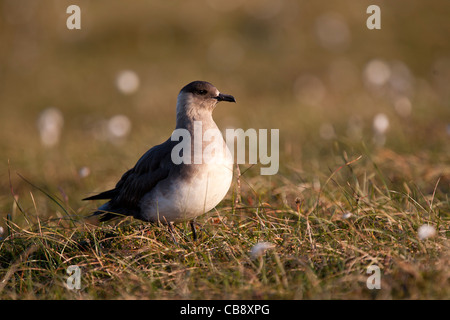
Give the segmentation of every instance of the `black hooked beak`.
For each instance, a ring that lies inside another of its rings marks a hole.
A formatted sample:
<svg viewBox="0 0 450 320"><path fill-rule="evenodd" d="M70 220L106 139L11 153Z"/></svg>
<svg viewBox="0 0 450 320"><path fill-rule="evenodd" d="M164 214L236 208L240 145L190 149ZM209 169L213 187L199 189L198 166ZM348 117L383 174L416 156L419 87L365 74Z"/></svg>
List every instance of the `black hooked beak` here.
<svg viewBox="0 0 450 320"><path fill-rule="evenodd" d="M220 94L216 97L214 98L218 100L218 102L223 101L231 102L235 102L236 104L236 102L235 98L231 95L219 93Z"/></svg>

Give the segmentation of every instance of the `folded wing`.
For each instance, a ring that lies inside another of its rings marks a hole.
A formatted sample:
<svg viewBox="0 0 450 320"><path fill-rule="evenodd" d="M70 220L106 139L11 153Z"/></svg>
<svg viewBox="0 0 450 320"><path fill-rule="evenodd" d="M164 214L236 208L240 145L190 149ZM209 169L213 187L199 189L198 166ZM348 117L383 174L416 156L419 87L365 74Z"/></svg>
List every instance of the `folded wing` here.
<svg viewBox="0 0 450 320"><path fill-rule="evenodd" d="M94 200L109 199L106 208L108 210L100 210L93 214L105 214L101 220L108 220L116 216L112 213L118 213L122 215L134 215L140 211L139 203L143 196L150 191L161 181L167 178L171 172L176 166L171 160L171 154L173 146L177 143L168 139L167 141L148 150L139 160L134 167L126 172L117 183L114 189L109 190L90 197L85 198L82 200ZM110 213L105 213L107 211Z"/></svg>

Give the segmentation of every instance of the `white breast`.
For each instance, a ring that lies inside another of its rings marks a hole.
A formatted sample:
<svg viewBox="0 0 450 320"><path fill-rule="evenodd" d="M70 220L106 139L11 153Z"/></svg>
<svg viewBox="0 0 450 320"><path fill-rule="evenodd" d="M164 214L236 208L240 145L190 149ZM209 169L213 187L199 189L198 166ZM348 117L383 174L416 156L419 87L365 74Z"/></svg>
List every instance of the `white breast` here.
<svg viewBox="0 0 450 320"><path fill-rule="evenodd" d="M183 179L180 177L169 177L173 179L166 179L166 184L157 185L154 189L143 198L140 205L142 214L145 219L149 221L159 221L163 223L170 222L178 222L190 220L211 210L225 197L231 185L233 172L233 163L231 155L227 147L226 152L216 154L212 157L208 157L202 164L188 164L185 166L196 166L192 176L187 179ZM225 145L222 138L221 147Z"/></svg>

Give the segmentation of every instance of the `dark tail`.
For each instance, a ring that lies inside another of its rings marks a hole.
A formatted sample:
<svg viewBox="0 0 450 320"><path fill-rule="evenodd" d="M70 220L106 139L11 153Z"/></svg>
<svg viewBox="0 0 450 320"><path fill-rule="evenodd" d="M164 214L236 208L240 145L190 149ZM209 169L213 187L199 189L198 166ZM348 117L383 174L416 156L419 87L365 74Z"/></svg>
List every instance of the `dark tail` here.
<svg viewBox="0 0 450 320"><path fill-rule="evenodd" d="M111 202L107 202L107 203L103 205L98 209L91 215L86 218L90 218L95 216L99 216L99 221L102 222L108 221L117 218L129 216L135 216L135 210L126 210L122 209L114 208L114 205L111 205ZM117 189L113 189L82 199L83 200L110 200L117 196Z"/></svg>
<svg viewBox="0 0 450 320"><path fill-rule="evenodd" d="M117 213L110 211L109 207L104 209L109 209L107 210L98 210L96 211L91 215L86 218L90 218L96 216L100 216L99 219L100 222L108 221L119 217L124 215L122 214ZM105 191L95 195L81 199L84 200L109 200L113 198L117 194L117 190L116 189L112 189L112 190Z"/></svg>
<svg viewBox="0 0 450 320"><path fill-rule="evenodd" d="M110 211L101 210L97 210L90 215L84 218L89 219L96 217L97 217L99 222L104 222L109 221L116 218L119 218L127 216L126 214L112 212Z"/></svg>
<svg viewBox="0 0 450 320"><path fill-rule="evenodd" d="M112 189L104 192L99 193L99 194L82 199L83 200L99 200L112 199L117 194L117 190L116 189Z"/></svg>

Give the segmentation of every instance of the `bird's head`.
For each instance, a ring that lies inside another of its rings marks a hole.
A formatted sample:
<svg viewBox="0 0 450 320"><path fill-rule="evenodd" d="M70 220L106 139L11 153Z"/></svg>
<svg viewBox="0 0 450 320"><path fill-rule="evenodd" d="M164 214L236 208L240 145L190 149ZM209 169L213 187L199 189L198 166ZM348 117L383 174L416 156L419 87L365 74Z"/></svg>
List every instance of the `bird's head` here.
<svg viewBox="0 0 450 320"><path fill-rule="evenodd" d="M220 93L216 87L210 83L205 81L195 81L188 84L182 88L178 96L177 108L177 112L183 111L179 109L184 109L184 111L189 111L188 109L193 107L203 109L197 111L207 111L212 112L218 102L223 101L232 102L236 102L235 98L231 95Z"/></svg>

